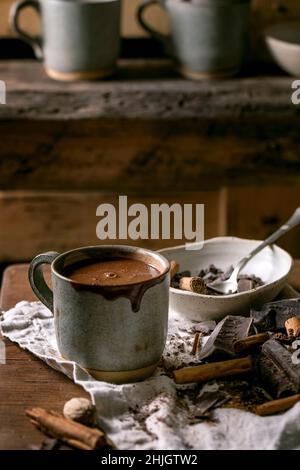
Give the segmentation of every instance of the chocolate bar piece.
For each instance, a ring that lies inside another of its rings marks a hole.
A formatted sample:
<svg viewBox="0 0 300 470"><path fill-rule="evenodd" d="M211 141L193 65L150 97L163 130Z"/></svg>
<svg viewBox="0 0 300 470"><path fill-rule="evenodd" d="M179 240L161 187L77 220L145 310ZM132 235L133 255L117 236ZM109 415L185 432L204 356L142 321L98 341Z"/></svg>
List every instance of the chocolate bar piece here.
<svg viewBox="0 0 300 470"><path fill-rule="evenodd" d="M282 300L275 302L268 303L263 306L261 310L257 310L251 309L250 315L253 319L253 323L255 328L258 332L271 331L275 331L285 329L285 323L289 318L294 317L300 317L300 299L288 299L286 300Z"/></svg>
<svg viewBox="0 0 300 470"><path fill-rule="evenodd" d="M199 418L206 417L209 411L222 405L230 399L229 395L225 392L221 391L208 391L198 395L196 399L196 404L194 410L194 414L195 418Z"/></svg>
<svg viewBox="0 0 300 470"><path fill-rule="evenodd" d="M269 390L274 398L279 398L288 395L297 394L300 390L300 365L293 361L293 356L286 347L274 339L273 338L264 343L258 364L261 378L267 390Z"/></svg>
<svg viewBox="0 0 300 470"><path fill-rule="evenodd" d="M203 334L203 335L207 335L211 333L216 327L216 322L213 320L206 320L208 321L203 321L194 325L192 329L193 329L193 332L199 332Z"/></svg>
<svg viewBox="0 0 300 470"><path fill-rule="evenodd" d="M236 341L246 338L252 331L252 318L247 318L240 316L234 316L228 315L218 324L200 352L199 359L202 360L212 355L225 355L233 357L236 356L234 346Z"/></svg>

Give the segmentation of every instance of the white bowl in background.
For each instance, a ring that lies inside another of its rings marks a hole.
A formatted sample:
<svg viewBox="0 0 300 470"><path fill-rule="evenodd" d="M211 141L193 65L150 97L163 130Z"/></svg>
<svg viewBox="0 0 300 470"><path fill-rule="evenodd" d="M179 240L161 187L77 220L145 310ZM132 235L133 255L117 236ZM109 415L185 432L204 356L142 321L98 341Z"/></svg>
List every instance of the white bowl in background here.
<svg viewBox="0 0 300 470"><path fill-rule="evenodd" d="M195 321L218 320L230 314L239 314L244 315L248 314L251 307L259 307L275 298L285 285L293 263L291 256L284 250L276 245L267 247L253 258L240 273L253 274L263 279L264 285L250 291L223 296L203 295L177 289L170 287L170 309L184 317ZM180 271L189 270L192 275L196 275L211 264L225 271L231 265L235 265L238 261L251 252L261 241L242 239L234 237L218 237L205 241L202 250L186 250L185 245L159 250L169 261L174 260L179 263Z"/></svg>
<svg viewBox="0 0 300 470"><path fill-rule="evenodd" d="M297 77L300 77L300 22L292 21L285 23L281 23L271 26L265 30L265 41L270 52L275 62L286 72Z"/></svg>

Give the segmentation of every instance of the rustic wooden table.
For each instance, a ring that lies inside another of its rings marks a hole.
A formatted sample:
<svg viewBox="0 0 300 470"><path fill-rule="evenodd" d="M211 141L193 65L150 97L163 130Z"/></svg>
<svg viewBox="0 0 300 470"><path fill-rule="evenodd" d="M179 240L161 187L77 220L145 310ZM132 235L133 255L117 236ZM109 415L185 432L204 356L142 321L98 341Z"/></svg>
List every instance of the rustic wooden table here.
<svg viewBox="0 0 300 470"><path fill-rule="evenodd" d="M40 446L43 440L43 435L36 430L25 416L24 412L26 408L37 406L61 411L65 401L75 396L86 396L85 392L62 374L52 369L29 353L22 350L14 344L6 340L7 364L0 366L0 449L28 449L32 446ZM27 276L28 264L21 265L13 265L6 269L3 279L0 300L0 307L4 310L11 308L20 300L34 300L35 298L28 283ZM300 291L300 261L296 261L290 280L291 285Z"/></svg>
<svg viewBox="0 0 300 470"><path fill-rule="evenodd" d="M75 396L88 396L81 387L74 384L62 374L52 369L29 353L21 349L10 341L5 341L7 361L6 365L0 365L0 449L29 449L33 446L40 446L44 438L42 434L34 428L24 413L25 409L35 406L61 411L65 401ZM1 309L9 309L21 300L36 300L27 280L28 264L13 265L6 269L3 279L0 301Z"/></svg>

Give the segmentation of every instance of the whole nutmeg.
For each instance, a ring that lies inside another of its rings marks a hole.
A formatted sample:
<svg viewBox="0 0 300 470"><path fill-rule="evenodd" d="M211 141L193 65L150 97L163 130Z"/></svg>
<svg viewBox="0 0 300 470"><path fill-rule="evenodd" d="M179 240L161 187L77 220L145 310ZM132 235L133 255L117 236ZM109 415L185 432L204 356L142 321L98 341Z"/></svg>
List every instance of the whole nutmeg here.
<svg viewBox="0 0 300 470"><path fill-rule="evenodd" d="M73 398L66 402L63 409L63 413L66 418L90 426L94 425L96 422L96 408L89 399L85 398Z"/></svg>

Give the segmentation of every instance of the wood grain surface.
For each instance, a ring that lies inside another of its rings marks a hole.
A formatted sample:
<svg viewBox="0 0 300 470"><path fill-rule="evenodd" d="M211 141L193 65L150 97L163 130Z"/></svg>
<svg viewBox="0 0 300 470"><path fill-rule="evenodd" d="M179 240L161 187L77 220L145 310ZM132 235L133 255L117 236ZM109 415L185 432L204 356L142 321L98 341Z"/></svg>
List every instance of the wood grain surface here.
<svg viewBox="0 0 300 470"><path fill-rule="evenodd" d="M5 340L7 361L6 365L0 365L0 449L29 449L33 446L40 446L44 438L43 434L36 430L25 415L25 409L37 406L61 412L64 402L73 397L89 396L82 389L62 374L52 369L29 353L24 351L10 341ZM4 275L0 299L1 309L8 309L23 299L36 300L27 280L28 265L14 265L7 268Z"/></svg>
<svg viewBox="0 0 300 470"><path fill-rule="evenodd" d="M54 82L46 77L41 64L31 61L2 61L0 65L0 75L7 85L7 105L0 108L0 133L6 137L0 140L0 187L4 190L12 189L73 191L82 190L96 191L152 193L158 190L163 192L209 190L226 185L249 184L260 185L267 181L299 180L300 169L299 156L299 108L291 103L291 79L287 77L254 77L194 83L172 75L161 77L159 66L155 79L152 62L122 61L119 74L113 81L65 84Z"/></svg>
<svg viewBox="0 0 300 470"><path fill-rule="evenodd" d="M98 245L105 242L98 239L96 235L96 226L100 219L96 214L96 210L99 205L104 203L113 204L117 210L119 201L117 195L100 192L34 191L0 191L0 261L9 263L30 260L38 253L53 250L61 252L76 248L80 239L80 246ZM205 204L205 238L226 234L226 191L218 191L177 193L176 195L164 194L132 196L127 197L128 207L135 203L144 204L149 210L152 203L160 204L165 203L170 205L174 203L187 204ZM174 219L170 219L170 240L135 240L134 244L138 246L145 246L150 249L157 249L185 243L185 240L174 240ZM110 240L110 243L128 244L131 240Z"/></svg>

